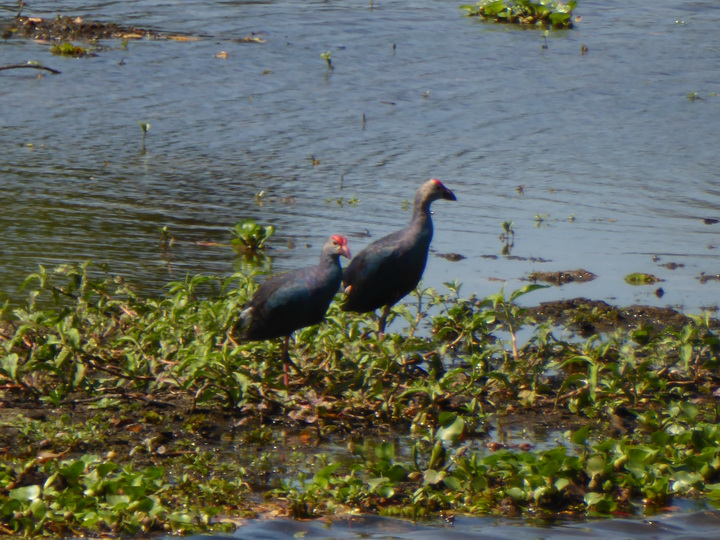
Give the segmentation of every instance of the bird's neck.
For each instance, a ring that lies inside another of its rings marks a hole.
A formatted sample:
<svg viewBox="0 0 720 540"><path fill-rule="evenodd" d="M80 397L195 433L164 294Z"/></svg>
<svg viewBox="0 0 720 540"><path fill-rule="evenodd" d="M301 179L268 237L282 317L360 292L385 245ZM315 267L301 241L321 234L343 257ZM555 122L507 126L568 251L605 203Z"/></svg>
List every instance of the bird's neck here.
<svg viewBox="0 0 720 540"><path fill-rule="evenodd" d="M415 200L414 204L412 222L422 224L430 220L431 216L430 206L432 201L425 198L422 193L418 193Z"/></svg>
<svg viewBox="0 0 720 540"><path fill-rule="evenodd" d="M336 267L340 267L339 259L339 255L334 253L330 254L323 253L320 259L318 266L322 268L329 268L331 269Z"/></svg>

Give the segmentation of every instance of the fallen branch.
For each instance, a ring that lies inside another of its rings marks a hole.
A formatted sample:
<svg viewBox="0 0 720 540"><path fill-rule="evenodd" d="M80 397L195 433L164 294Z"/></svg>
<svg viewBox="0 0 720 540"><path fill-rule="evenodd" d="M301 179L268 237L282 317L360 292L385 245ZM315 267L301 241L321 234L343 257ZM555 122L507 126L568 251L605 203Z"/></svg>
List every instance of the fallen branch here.
<svg viewBox="0 0 720 540"><path fill-rule="evenodd" d="M54 74L60 74L61 72L52 68L40 65L34 64L18 64L16 65L0 66L0 71L3 70L24 68L28 68L45 70L50 72Z"/></svg>

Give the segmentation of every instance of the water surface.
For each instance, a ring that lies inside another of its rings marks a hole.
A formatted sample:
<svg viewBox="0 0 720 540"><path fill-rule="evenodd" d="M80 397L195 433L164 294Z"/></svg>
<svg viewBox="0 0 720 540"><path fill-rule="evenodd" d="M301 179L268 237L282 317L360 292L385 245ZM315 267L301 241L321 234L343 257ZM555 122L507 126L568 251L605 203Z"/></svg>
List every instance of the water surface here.
<svg viewBox="0 0 720 540"><path fill-rule="evenodd" d="M515 289L530 272L584 268L600 276L595 282L534 293L532 301L582 295L624 305L639 302L697 311L717 303L718 282L699 283L700 273L717 274L718 225L706 225L703 218L720 217L717 139L720 104L719 92L720 6L713 2L676 3L666 0L583 2L575 13L583 18L572 31L552 32L544 50L541 32L487 24L464 16L454 1L363 1L163 2L147 0L35 2L26 14L44 16L64 14L200 37L192 42L153 40L112 42L94 58L74 59L51 56L48 44L16 39L0 42L0 65L36 61L63 71L61 75L38 78L27 69L1 73L0 188L3 194L0 288L13 296L24 276L38 267L88 259L105 263L152 293L188 273L230 274L237 265L230 248L201 246L201 242L228 242L227 228L249 216L278 227L272 244L276 271L311 263L328 233L354 234L368 229L374 238L401 227L410 217L405 205L423 179L439 176L458 195L458 203L436 202L434 251L466 255L459 263L431 256L424 284L438 287L450 279L464 282L463 293L493 294L503 285ZM626 273L643 271L662 277L665 295L658 300L654 287L632 287L622 282ZM502 221L512 221L516 236L511 258L500 256ZM161 255L159 229L166 225L175 239L169 261ZM140 122L151 122L146 153L140 153ZM254 32L266 40L263 45L234 42ZM329 50L335 69L330 72L320 54ZM370 240L350 237L355 252ZM16 11L12 5L0 12L7 19ZM265 193L262 207L254 201L260 191ZM659 265L671 262L682 266L672 270Z"/></svg>

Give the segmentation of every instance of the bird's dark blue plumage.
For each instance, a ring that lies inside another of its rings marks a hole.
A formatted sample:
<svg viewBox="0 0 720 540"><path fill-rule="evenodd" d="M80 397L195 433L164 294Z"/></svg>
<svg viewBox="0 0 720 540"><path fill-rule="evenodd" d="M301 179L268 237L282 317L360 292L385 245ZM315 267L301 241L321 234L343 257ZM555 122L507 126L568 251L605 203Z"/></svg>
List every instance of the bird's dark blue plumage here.
<svg viewBox="0 0 720 540"><path fill-rule="evenodd" d="M340 286L342 278L342 269L339 262L339 256L350 257L346 238L339 236L333 236L326 242L317 266L294 270L271 277L261 285L241 315L239 323L239 338L245 340L263 340L286 336L298 329L320 323Z"/></svg>
<svg viewBox="0 0 720 540"><path fill-rule="evenodd" d="M433 228L430 210L431 203L437 199L456 200L456 196L438 180L432 179L423 184L418 190L416 194L412 219L406 227L377 240L366 247L356 256L344 271L343 280L345 286L346 300L340 308L345 311L368 312L381 307L387 308L380 321L380 331L384 326L384 320L390 307L412 291L419 283L424 271L433 234Z"/></svg>

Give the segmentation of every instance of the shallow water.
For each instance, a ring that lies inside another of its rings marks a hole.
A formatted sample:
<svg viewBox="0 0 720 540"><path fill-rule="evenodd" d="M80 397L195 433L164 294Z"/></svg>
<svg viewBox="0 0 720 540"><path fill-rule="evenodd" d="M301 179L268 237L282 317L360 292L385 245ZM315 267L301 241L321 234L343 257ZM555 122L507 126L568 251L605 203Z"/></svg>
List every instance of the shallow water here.
<svg viewBox="0 0 720 540"><path fill-rule="evenodd" d="M705 225L702 218L719 217L717 130L720 110L718 67L720 5L714 2L679 3L666 0L583 2L575 14L583 16L575 30L551 33L544 51L541 32L486 24L463 16L456 1L376 2L275 1L251 2L68 1L61 3L37 0L25 14L50 17L58 13L202 37L195 42L153 41L112 42L94 58L72 59L51 56L47 44L15 39L0 42L0 65L36 61L63 71L61 75L38 78L30 69L0 72L0 185L4 202L0 219L0 290L14 296L23 277L42 265L93 259L153 292L188 272L227 275L238 266L231 248L197 244L229 241L228 227L247 217L276 225L278 232L272 243L275 271L311 263L328 233L347 233L356 252L370 240L351 236L367 229L374 238L400 227L410 216L403 206L420 183L431 176L442 178L458 197L458 203L436 202L434 251L466 255L459 263L432 256L423 283L441 288L444 281L463 281L462 293L484 295L517 287L530 272L584 268L600 276L594 282L540 291L528 297L528 303L581 295L624 305L637 302L678 307L691 312L717 304L718 282L699 283L700 273L718 274L718 225ZM629 272L650 272L663 279L664 297L655 297L657 286L631 287L622 280ZM502 221L512 221L516 236L511 258L500 256ZM162 254L159 230L166 225L176 241L167 257ZM151 122L146 153L140 153L140 122ZM232 42L254 31L268 41L262 45ZM319 54L330 50L335 71L329 72ZM11 18L16 8L5 5L0 15ZM263 190L265 203L257 206L254 195ZM670 262L685 265L672 270L658 265ZM687 93L696 91L702 99L689 101Z"/></svg>
<svg viewBox="0 0 720 540"><path fill-rule="evenodd" d="M297 538L310 538L314 540L346 539L421 540L455 540L472 539L495 540L552 540L573 538L590 539L605 539L609 538L666 540L673 539L717 539L720 528L720 511L701 511L685 514L665 515L650 519L623 519L590 521L582 523L562 522L549 526L538 525L523 521L503 518L477 518L459 517L454 519L454 523L420 524L407 521L368 516L361 516L335 519L331 521L318 520L301 522L284 519L252 521L240 528L232 535L214 538L227 538L261 540L291 540Z"/></svg>

